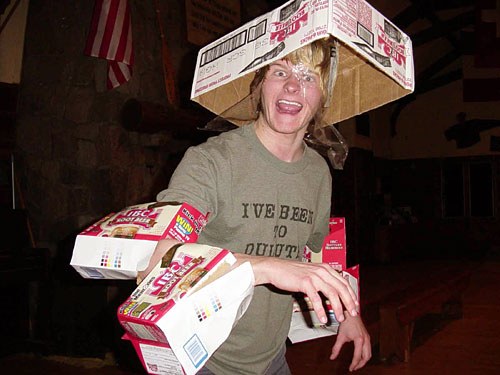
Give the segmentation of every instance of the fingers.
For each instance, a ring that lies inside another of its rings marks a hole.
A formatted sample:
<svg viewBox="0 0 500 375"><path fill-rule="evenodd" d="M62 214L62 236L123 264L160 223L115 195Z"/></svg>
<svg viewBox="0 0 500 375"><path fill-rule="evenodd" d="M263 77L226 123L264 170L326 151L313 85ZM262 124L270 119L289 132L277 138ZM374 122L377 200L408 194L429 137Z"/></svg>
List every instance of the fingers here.
<svg viewBox="0 0 500 375"><path fill-rule="evenodd" d="M344 304L346 310L353 316L357 316L356 306L359 305L356 295L346 280L340 276L338 272L334 270L328 265L324 264L322 266L325 271L327 271L325 283L320 290L327 298L330 302L333 310L338 321L340 322L344 320L343 315L343 310L344 310L340 301Z"/></svg>
<svg viewBox="0 0 500 375"><path fill-rule="evenodd" d="M343 313L344 309L335 289L327 287L329 286L325 284L320 285L316 285L313 283L307 286L305 292L318 318L321 323L326 324L328 321L327 313L325 311L323 301L318 291L322 291L328 299L329 298L327 306L332 309L338 322L342 322L345 318ZM327 293L326 289L331 289Z"/></svg>
<svg viewBox="0 0 500 375"><path fill-rule="evenodd" d="M352 361L349 367L349 371L353 371L356 370L362 366L359 366L361 361L362 361L362 343L360 343L360 340L355 340L354 343L354 352Z"/></svg>
<svg viewBox="0 0 500 375"><path fill-rule="evenodd" d="M363 347L359 356L360 357L357 357L353 356L353 360L349 368L349 371L355 371L360 369L365 366L365 365L369 360L371 357L371 348L367 348L364 344ZM356 352L356 347L355 350Z"/></svg>
<svg viewBox="0 0 500 375"><path fill-rule="evenodd" d="M362 355L362 360L359 364L357 369L362 368L370 359L372 355L371 350L371 344L369 339L367 340L365 340L365 342L363 346Z"/></svg>
<svg viewBox="0 0 500 375"><path fill-rule="evenodd" d="M332 352L330 358L330 360L333 360L337 358L342 348L342 347L346 341L340 336L338 336L334 345L332 348Z"/></svg>
<svg viewBox="0 0 500 375"><path fill-rule="evenodd" d="M369 336L363 336L354 340L354 346L355 344L354 350L353 359L350 365L349 370L351 371L355 371L361 368L368 362L371 357L371 344Z"/></svg>
<svg viewBox="0 0 500 375"><path fill-rule="evenodd" d="M327 306L329 306L334 313L335 317L338 322L341 322L345 320L344 311L344 309L340 300L338 296L334 296L334 297L326 301Z"/></svg>

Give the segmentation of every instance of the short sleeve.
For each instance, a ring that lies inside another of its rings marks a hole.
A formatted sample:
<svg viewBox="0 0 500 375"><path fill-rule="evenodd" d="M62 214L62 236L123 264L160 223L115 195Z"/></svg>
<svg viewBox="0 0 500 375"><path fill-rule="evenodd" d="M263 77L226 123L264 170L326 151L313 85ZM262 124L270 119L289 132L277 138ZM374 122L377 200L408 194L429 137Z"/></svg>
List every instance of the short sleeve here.
<svg viewBox="0 0 500 375"><path fill-rule="evenodd" d="M330 213L332 189L332 182L330 173L327 173L322 181L321 187L319 189L315 222L314 223L313 231L307 242L307 246L314 252L320 252L325 238L328 233Z"/></svg>
<svg viewBox="0 0 500 375"><path fill-rule="evenodd" d="M217 209L216 205L217 173L214 164L205 152L198 147L191 147L186 152L183 158L174 172L171 178L168 188L160 192L157 196L157 201L175 201L189 204L205 214L215 215Z"/></svg>

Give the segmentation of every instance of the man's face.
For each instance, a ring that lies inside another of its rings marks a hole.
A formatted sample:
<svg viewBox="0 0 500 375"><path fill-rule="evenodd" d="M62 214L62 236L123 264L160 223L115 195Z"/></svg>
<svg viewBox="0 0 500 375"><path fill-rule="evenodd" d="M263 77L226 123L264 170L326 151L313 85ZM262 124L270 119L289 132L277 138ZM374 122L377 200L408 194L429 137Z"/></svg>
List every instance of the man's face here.
<svg viewBox="0 0 500 375"><path fill-rule="evenodd" d="M308 125L319 108L321 96L320 81L319 75L311 71L302 65L294 65L282 59L271 64L262 84L261 98L262 110L259 119L275 132L286 134L292 134L306 131Z"/></svg>

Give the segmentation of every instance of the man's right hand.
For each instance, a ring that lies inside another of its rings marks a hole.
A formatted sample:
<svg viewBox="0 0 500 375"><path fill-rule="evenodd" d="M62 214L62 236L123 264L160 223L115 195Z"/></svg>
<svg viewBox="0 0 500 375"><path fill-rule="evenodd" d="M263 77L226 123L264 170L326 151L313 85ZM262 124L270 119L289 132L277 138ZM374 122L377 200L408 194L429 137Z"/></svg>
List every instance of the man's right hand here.
<svg viewBox="0 0 500 375"><path fill-rule="evenodd" d="M301 292L308 296L315 312L319 320L323 323L327 323L327 318L320 292L329 300L336 317L339 322L345 319L343 312L345 308L352 316L356 316L357 312L356 308L359 304L356 295L348 283L340 274L327 264L306 263L269 257L259 257L236 253L234 254L238 261L237 264L247 261L251 262L255 277L255 285L267 284L271 284L282 290L293 292Z"/></svg>

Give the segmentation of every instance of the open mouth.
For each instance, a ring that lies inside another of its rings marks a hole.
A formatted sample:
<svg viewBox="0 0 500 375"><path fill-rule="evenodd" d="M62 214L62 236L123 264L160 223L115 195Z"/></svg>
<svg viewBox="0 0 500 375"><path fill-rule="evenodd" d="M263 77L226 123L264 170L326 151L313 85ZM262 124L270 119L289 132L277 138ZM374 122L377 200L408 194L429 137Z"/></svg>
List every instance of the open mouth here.
<svg viewBox="0 0 500 375"><path fill-rule="evenodd" d="M288 114L295 114L299 113L302 109L303 108L302 104L294 101L284 100L285 99L281 99L277 102L276 106L279 113Z"/></svg>

